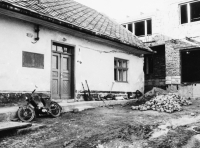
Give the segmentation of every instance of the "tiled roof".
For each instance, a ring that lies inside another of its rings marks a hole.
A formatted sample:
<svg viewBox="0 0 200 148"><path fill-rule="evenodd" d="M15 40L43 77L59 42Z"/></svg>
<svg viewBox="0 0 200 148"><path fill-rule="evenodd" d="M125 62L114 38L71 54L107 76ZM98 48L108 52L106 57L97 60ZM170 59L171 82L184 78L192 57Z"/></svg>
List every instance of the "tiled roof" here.
<svg viewBox="0 0 200 148"><path fill-rule="evenodd" d="M82 28L93 32L96 34L105 36L119 42L142 49L147 51L151 51L151 49L146 46L135 36L130 32L127 30L122 26L106 16L100 13L93 9L83 5L73 0L0 0L0 2L5 2L18 7L29 11L34 12L40 15L55 19L75 26L79 28Z"/></svg>

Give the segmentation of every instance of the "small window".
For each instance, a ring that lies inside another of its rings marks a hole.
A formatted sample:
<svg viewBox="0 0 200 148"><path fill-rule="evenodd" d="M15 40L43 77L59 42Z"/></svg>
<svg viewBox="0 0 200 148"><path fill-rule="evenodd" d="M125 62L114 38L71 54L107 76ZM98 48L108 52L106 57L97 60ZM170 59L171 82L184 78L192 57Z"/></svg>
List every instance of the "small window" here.
<svg viewBox="0 0 200 148"><path fill-rule="evenodd" d="M114 80L117 81L122 82L126 82L128 81L127 77L128 73L128 66L127 68L128 61L126 60L115 58L114 61Z"/></svg>
<svg viewBox="0 0 200 148"><path fill-rule="evenodd" d="M22 55L23 53L22 59L23 57L22 62L22 66L24 67L37 68L44 69L44 54L40 54L36 53L28 52L23 51Z"/></svg>
<svg viewBox="0 0 200 148"><path fill-rule="evenodd" d="M199 1L197 2L191 2L186 4L180 5L180 12L181 24L187 23L191 22L200 21L200 3ZM189 10L191 11L188 11Z"/></svg>
<svg viewBox="0 0 200 148"><path fill-rule="evenodd" d="M132 23L130 24L128 24L128 30L131 32L133 32Z"/></svg>
<svg viewBox="0 0 200 148"><path fill-rule="evenodd" d="M125 28L126 28L126 25L121 25Z"/></svg>

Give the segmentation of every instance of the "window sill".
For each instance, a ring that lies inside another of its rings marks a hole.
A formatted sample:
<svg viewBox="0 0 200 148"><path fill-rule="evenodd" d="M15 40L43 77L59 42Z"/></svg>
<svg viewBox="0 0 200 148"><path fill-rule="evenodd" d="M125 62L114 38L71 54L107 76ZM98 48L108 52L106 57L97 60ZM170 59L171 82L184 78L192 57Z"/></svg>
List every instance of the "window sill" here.
<svg viewBox="0 0 200 148"><path fill-rule="evenodd" d="M200 24L200 21L194 21L196 22L192 22L181 24L179 24L179 26L183 26L192 25Z"/></svg>
<svg viewBox="0 0 200 148"><path fill-rule="evenodd" d="M152 36L152 34L149 34L145 35L138 36L136 37L142 38L143 37L147 37Z"/></svg>
<svg viewBox="0 0 200 148"><path fill-rule="evenodd" d="M114 81L117 83L128 83L128 81Z"/></svg>

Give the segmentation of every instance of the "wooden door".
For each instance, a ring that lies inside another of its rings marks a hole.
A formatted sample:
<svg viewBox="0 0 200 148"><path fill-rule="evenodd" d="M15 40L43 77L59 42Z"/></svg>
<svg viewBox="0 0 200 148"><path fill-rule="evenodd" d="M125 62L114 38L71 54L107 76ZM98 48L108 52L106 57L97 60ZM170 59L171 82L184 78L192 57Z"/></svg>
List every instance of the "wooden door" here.
<svg viewBox="0 0 200 148"><path fill-rule="evenodd" d="M61 53L53 53L52 56L52 98L55 99L67 99L71 98L71 57L70 55L66 55Z"/></svg>
<svg viewBox="0 0 200 148"><path fill-rule="evenodd" d="M68 55L61 54L61 80L60 78L61 84L61 98L71 98L71 57Z"/></svg>
<svg viewBox="0 0 200 148"><path fill-rule="evenodd" d="M60 98L60 54L58 53L53 53L52 56L52 97L53 99L57 99Z"/></svg>

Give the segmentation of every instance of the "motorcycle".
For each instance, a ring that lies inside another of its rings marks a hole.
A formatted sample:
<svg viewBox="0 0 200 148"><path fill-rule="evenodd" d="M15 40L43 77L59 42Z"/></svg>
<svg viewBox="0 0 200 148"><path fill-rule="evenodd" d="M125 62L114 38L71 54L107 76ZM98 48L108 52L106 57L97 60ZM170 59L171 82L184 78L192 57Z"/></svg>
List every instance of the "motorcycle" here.
<svg viewBox="0 0 200 148"><path fill-rule="evenodd" d="M32 93L29 97L27 96L25 96L25 97L27 104L20 107L19 108L17 112L17 114L20 120L25 122L29 122L36 118L37 117L41 115L51 115L52 117L56 117L60 116L62 109L60 105L57 102L53 101L49 98L44 98L40 96L38 96L40 101L41 101L43 106L39 106L39 105L34 99L34 94L36 90L35 88Z"/></svg>

